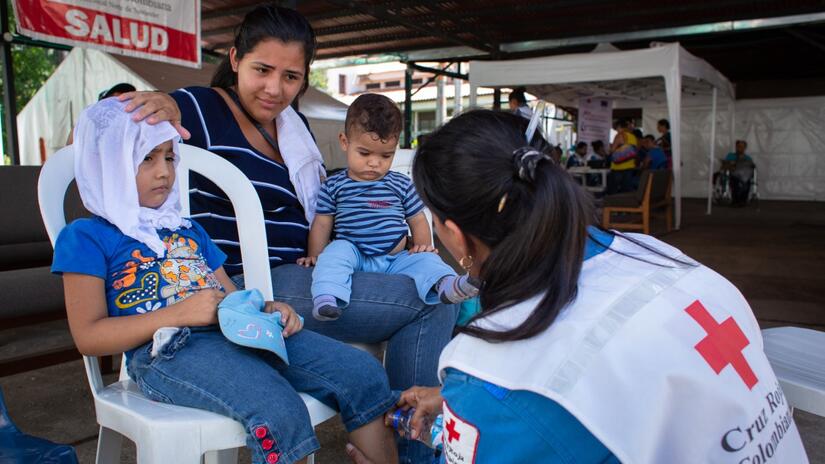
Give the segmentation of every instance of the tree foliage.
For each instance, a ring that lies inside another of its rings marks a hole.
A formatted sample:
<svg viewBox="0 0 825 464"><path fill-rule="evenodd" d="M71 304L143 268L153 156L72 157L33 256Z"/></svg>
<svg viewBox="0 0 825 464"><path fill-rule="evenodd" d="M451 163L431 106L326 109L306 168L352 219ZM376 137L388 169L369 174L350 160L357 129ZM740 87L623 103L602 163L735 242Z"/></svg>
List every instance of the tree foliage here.
<svg viewBox="0 0 825 464"><path fill-rule="evenodd" d="M51 75L65 56L65 52L28 45L12 45L12 57L17 111L19 112ZM16 24L14 16L10 13L9 24L9 31L15 31ZM0 87L5 91L2 74L0 74ZM12 11L10 4L8 12Z"/></svg>
<svg viewBox="0 0 825 464"><path fill-rule="evenodd" d="M325 70L311 70L310 72L309 81L310 85L324 92L329 93L328 84L328 80L327 75Z"/></svg>

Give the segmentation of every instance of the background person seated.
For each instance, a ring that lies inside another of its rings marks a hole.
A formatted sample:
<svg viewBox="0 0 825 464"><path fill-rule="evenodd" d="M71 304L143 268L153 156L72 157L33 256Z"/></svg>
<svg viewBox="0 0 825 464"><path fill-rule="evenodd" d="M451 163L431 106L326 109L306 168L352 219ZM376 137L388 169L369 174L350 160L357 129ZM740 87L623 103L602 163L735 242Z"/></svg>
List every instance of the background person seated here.
<svg viewBox="0 0 825 464"><path fill-rule="evenodd" d="M727 154L723 162L722 171L727 170L731 173L729 179L732 196L732 206L744 206L747 202L753 179L755 164L750 156L745 153L747 146L747 142L743 140L737 140L735 144L735 151ZM714 176L714 180L719 173Z"/></svg>
<svg viewBox="0 0 825 464"><path fill-rule="evenodd" d="M646 155L640 165L640 170L649 169L668 169L668 161L665 153L656 143L656 138L652 135L647 135L642 138L641 145L646 151Z"/></svg>
<svg viewBox="0 0 825 464"><path fill-rule="evenodd" d="M587 152L588 150L588 146L586 142L578 142L575 147L575 151L568 159L566 165L567 168L576 167L587 167L587 161L595 155L588 156Z"/></svg>
<svg viewBox="0 0 825 464"><path fill-rule="evenodd" d="M588 166L592 168L604 168L609 167L609 155L606 150L604 142L600 140L595 141L591 142L591 146L595 155L593 159L588 161Z"/></svg>

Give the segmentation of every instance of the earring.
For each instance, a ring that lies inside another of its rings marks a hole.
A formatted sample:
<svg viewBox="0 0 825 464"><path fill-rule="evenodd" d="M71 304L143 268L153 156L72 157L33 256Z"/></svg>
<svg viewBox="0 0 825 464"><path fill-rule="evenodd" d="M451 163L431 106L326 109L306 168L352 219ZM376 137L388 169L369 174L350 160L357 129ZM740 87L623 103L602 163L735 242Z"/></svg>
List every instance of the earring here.
<svg viewBox="0 0 825 464"><path fill-rule="evenodd" d="M499 204L498 203L497 213L501 213L505 206L507 199L508 195L506 192L501 198Z"/></svg>
<svg viewBox="0 0 825 464"><path fill-rule="evenodd" d="M459 265L466 271L468 271L473 267L474 263L473 257L470 254L459 259Z"/></svg>

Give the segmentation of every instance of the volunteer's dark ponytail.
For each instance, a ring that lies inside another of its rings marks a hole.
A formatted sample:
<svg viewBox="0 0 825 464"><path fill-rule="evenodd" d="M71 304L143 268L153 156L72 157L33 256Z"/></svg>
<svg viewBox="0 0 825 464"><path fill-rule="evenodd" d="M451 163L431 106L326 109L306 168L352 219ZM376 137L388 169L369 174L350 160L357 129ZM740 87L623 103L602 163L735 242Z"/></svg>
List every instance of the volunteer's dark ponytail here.
<svg viewBox="0 0 825 464"><path fill-rule="evenodd" d="M594 216L592 201L586 192L560 167L549 156L550 145L538 135L528 144L524 135L529 121L514 114L477 109L458 116L434 133L419 149L414 161L413 176L420 196L440 220L452 220L466 233L476 238L492 250L480 269L480 278L485 282L480 294L483 311L479 316L485 316L538 295L544 295L536 310L515 329L501 332L483 329L469 324L457 330L492 341L505 341L525 339L544 331L554 320L562 308L575 298L588 230Z"/></svg>

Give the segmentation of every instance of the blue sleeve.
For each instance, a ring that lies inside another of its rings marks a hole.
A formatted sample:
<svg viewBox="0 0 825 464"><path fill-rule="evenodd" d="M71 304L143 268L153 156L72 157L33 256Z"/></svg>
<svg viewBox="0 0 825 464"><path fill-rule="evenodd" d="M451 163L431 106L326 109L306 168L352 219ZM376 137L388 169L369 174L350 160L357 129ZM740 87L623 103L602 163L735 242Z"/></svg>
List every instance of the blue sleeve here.
<svg viewBox="0 0 825 464"><path fill-rule="evenodd" d="M557 403L533 392L506 389L449 368L442 389L445 408L442 462L453 463L463 462L494 463L500 464L533 462L577 464L600 463L619 463L618 459L573 416Z"/></svg>
<svg viewBox="0 0 825 464"><path fill-rule="evenodd" d="M405 213L405 217L408 219L419 213L424 207L423 203L416 191L414 185L411 180L407 178L406 181L406 190L403 202Z"/></svg>
<svg viewBox="0 0 825 464"><path fill-rule="evenodd" d="M336 211L336 204L330 191L331 190L330 179L329 179L323 183L320 189L318 196L316 208L316 214L327 215L334 215Z"/></svg>
<svg viewBox="0 0 825 464"><path fill-rule="evenodd" d="M108 255L106 243L107 238L111 238L104 228L100 227L90 219L79 219L66 226L60 233L56 241L51 270L54 274L73 273L91 275L105 280L108 273L107 259Z"/></svg>
<svg viewBox="0 0 825 464"><path fill-rule="evenodd" d="M213 272L221 267L226 260L227 256L224 252L220 250L200 224L193 220L189 219L192 225L192 234L197 237L197 241L201 246L201 253L209 267Z"/></svg>
<svg viewBox="0 0 825 464"><path fill-rule="evenodd" d="M176 101L181 113L181 125L190 132L191 136L185 143L199 148L208 149L210 145L205 130L205 121L200 106L192 92L198 89L191 88L175 90L169 95Z"/></svg>
<svg viewBox="0 0 825 464"><path fill-rule="evenodd" d="M724 160L727 161L736 161L736 154L734 153L728 153L725 158Z"/></svg>

